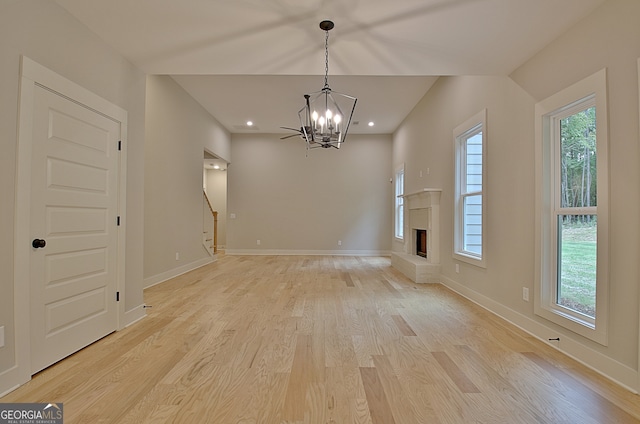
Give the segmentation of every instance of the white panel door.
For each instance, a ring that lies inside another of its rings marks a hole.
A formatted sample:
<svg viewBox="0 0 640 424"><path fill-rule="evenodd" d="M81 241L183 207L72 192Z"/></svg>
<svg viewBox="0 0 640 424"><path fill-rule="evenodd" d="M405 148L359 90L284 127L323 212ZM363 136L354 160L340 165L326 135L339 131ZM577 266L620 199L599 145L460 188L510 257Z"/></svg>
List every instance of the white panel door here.
<svg viewBox="0 0 640 424"><path fill-rule="evenodd" d="M116 330L117 324L117 305L116 301L118 181L118 147L120 124L88 108L39 86L35 87L32 156L30 230L33 241L30 260L31 357L32 373L39 371L95 341Z"/></svg>

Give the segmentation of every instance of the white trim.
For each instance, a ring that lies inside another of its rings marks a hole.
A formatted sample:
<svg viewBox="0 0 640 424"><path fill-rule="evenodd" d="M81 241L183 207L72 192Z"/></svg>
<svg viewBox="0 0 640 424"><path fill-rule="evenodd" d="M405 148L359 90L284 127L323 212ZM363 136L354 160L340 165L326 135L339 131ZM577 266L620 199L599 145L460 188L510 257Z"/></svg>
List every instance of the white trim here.
<svg viewBox="0 0 640 424"><path fill-rule="evenodd" d="M262 255L285 256L364 256L383 256L387 257L391 255L391 251L371 250L297 250L275 249L260 250L256 249L229 249L225 250L225 255Z"/></svg>
<svg viewBox="0 0 640 424"><path fill-rule="evenodd" d="M486 226L487 220L487 145L488 141L487 126L487 109L485 108L454 128L453 132L454 148L454 194L453 199L454 203L453 208L454 212L453 253L453 258L460 261L486 269L486 236L487 230ZM460 200L464 196L460 192L460 172L461 174L460 143L461 139L469 134L476 133L479 127L482 134L482 189L480 193L482 197L482 234L481 238L482 248L482 252L479 256L469 252L462 251L464 233L463 226L463 214L461 210Z"/></svg>
<svg viewBox="0 0 640 424"><path fill-rule="evenodd" d="M144 303L126 312L124 322L124 327L128 327L141 320L146 317L146 312Z"/></svg>
<svg viewBox="0 0 640 424"><path fill-rule="evenodd" d="M207 257L179 267L170 270L144 279L143 284L145 289L161 283L196 269L214 262L217 260L215 256L213 257Z"/></svg>
<svg viewBox="0 0 640 424"><path fill-rule="evenodd" d="M638 344L639 342L638 349L638 378L637 385L640 391L640 313L638 314L639 324L639 339ZM638 83L638 89L639 87L638 93L639 107L640 105L640 59L639 57L637 61ZM640 135L640 113L639 116L639 126L638 130ZM640 299L639 297L639 303L637 304L640 304Z"/></svg>
<svg viewBox="0 0 640 424"><path fill-rule="evenodd" d="M0 373L0 382L4 382L0 386L0 399L19 387L21 383L16 383L12 386L10 382L15 382L19 381L19 373L20 371L17 365L14 366Z"/></svg>
<svg viewBox="0 0 640 424"><path fill-rule="evenodd" d="M31 162L32 144L32 127L34 103L35 83L22 76L20 82L19 96L18 139L16 165L16 194L14 240L14 298L15 352L16 380L2 380L11 386L20 385L30 380L31 376L31 362L29 296L30 292L28 283L29 279L28 244L18 242L18 240L29 240L29 224L27 220L20 219L22 213L30 211ZM18 284L21 280L25 284Z"/></svg>
<svg viewBox="0 0 640 424"><path fill-rule="evenodd" d="M393 181L394 181L394 193L395 197L394 202L394 220L393 224L394 230L394 239L399 242L403 242L404 240L407 228L407 223L405 222L405 218L404 209L406 206L404 203L404 197L406 184L405 183L405 164L403 163L395 169ZM399 216L401 216L403 221L402 224L402 233L403 233L401 237L398 236L398 229L399 227L398 222ZM402 193L398 193L398 176L402 173ZM402 205L403 209L402 213L400 215L398 211L399 205L399 199L402 199L403 203Z"/></svg>
<svg viewBox="0 0 640 424"><path fill-rule="evenodd" d="M43 66L25 56L21 56L21 76L31 81L49 88L75 102L83 105L117 122L126 124L128 117L127 111L66 78Z"/></svg>
<svg viewBox="0 0 640 424"><path fill-rule="evenodd" d="M127 112L119 107L26 57L21 56L20 78L16 180L15 224L14 231L14 275L15 373L9 373L8 378L1 380L0 391L21 385L30 380L31 374L29 297L30 299L29 278L29 245L23 241L29 239L29 224L31 173L32 129L35 87L38 85L48 89L72 101L83 105L100 114L121 124L121 139L126 147ZM123 328L125 320L124 304L125 284L125 230L122 224L118 234L118 251L117 255L118 265L116 288L121 294L117 317L117 329ZM126 191L126 148L122 149L119 179L119 214L124 222Z"/></svg>
<svg viewBox="0 0 640 424"><path fill-rule="evenodd" d="M608 144L607 73L605 68L549 97L535 105L535 182L536 186L535 209L535 251L534 310L535 314L600 344L606 346L608 342L608 331L609 247L608 243L609 223L608 206L609 202L608 171L609 173ZM593 95L596 109L597 152L598 168L597 179L598 189L598 251L606 254L598 253L596 300L597 317L594 326L562 313L558 308L554 308L548 281L554 279L555 266L551 262L550 246L555 246L555 239L550 229L555 227L550 211L556 212L556 207L552 183L556 165L550 160L554 157L551 149L553 144L550 136L554 119L561 111L568 110Z"/></svg>
<svg viewBox="0 0 640 424"><path fill-rule="evenodd" d="M118 214L120 217L120 224L118 228L118 256L117 261L118 265L117 274L117 289L120 293L120 300L118 303L118 314L117 331L125 328L128 324L127 313L125 305L126 301L126 236L127 232L126 205L127 161L128 139L128 128L127 119L125 115L124 121L120 121L120 132L121 150L119 156L119 174L118 179L119 185Z"/></svg>
<svg viewBox="0 0 640 424"><path fill-rule="evenodd" d="M514 325L534 337L587 367L606 378L635 394L640 390L640 375L638 371L608 357L569 337L565 337L552 328L545 325L517 312L446 277L441 275L441 283L455 292L466 298L488 311ZM556 344L550 342L549 338L560 337L560 342Z"/></svg>

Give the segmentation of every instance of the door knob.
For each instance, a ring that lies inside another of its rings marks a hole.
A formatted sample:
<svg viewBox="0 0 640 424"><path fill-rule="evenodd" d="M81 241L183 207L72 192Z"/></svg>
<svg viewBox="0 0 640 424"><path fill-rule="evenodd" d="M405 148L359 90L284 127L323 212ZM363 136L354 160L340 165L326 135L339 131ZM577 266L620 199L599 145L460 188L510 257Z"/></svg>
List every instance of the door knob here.
<svg viewBox="0 0 640 424"><path fill-rule="evenodd" d="M35 248L44 248L46 245L46 241L42 239L34 239L32 242L32 247Z"/></svg>

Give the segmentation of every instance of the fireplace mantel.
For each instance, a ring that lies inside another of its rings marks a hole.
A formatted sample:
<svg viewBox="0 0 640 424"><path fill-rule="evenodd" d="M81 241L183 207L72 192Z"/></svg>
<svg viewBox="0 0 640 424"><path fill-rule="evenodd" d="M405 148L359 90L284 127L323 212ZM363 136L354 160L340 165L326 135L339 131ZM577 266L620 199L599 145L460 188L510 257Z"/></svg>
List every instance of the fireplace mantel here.
<svg viewBox="0 0 640 424"><path fill-rule="evenodd" d="M401 195L403 197L411 197L417 195L428 193L441 193L442 189L436 188L424 188L413 193L409 193Z"/></svg>
<svg viewBox="0 0 640 424"><path fill-rule="evenodd" d="M404 243L402 252L392 252L392 265L414 281L419 283L436 281L439 277L440 269L440 225L439 221L440 213L440 199L442 190L434 188L425 188L419 191L402 195L404 202ZM416 230L425 230L427 235L427 253L426 258L416 255Z"/></svg>
<svg viewBox="0 0 640 424"><path fill-rule="evenodd" d="M401 195L407 202L406 206L410 209L424 208L428 207L432 205L440 205L440 197L442 190L434 188L425 188L419 191L407 194Z"/></svg>

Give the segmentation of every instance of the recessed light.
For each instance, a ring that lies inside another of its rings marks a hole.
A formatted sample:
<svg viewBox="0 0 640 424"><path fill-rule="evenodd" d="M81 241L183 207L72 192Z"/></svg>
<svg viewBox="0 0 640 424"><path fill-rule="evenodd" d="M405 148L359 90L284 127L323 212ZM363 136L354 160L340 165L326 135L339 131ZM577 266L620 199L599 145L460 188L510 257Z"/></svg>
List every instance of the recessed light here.
<svg viewBox="0 0 640 424"><path fill-rule="evenodd" d="M370 121L368 124L369 127L373 127L375 125L373 121Z"/></svg>
<svg viewBox="0 0 640 424"><path fill-rule="evenodd" d="M253 126L253 122L252 121L248 121L246 122L247 126Z"/></svg>

